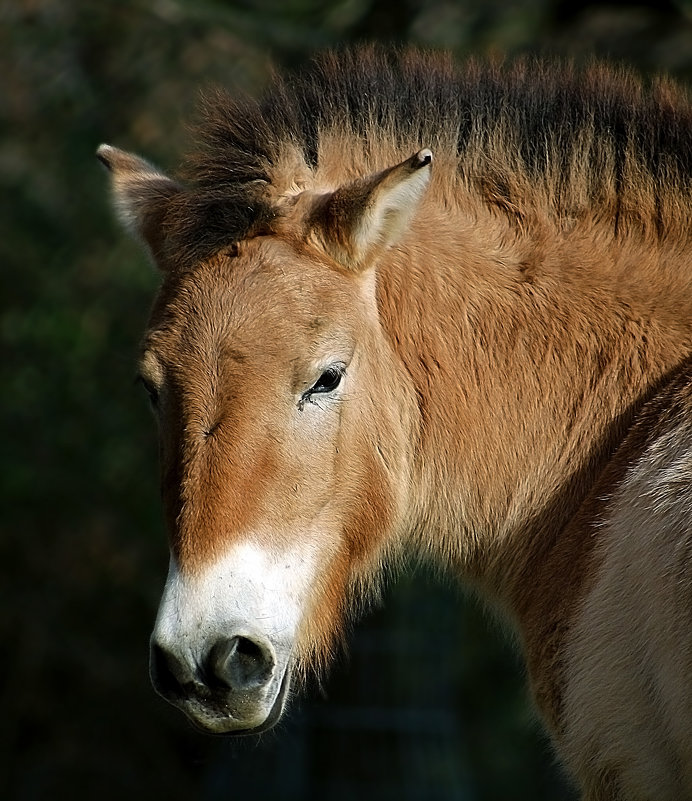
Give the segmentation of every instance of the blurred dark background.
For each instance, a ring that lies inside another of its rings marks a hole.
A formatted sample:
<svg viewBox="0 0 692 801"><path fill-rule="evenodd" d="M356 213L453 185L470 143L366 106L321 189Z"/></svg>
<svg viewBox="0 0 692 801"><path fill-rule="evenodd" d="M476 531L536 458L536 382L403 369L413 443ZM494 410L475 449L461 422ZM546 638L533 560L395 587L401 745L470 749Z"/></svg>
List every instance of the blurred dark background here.
<svg viewBox="0 0 692 801"><path fill-rule="evenodd" d="M688 83L692 77L692 5L682 0L594 3L563 0L334 0L261 0L237 2L206 0L0 0L0 277L1 528L0 533L0 799L222 799L251 794L255 799L566 799L571 797L528 703L521 667L507 636L468 599L423 572L405 576L387 591L386 605L363 620L351 640L350 656L335 667L324 687L298 700L279 730L238 743L196 734L181 715L155 696L147 679L147 643L168 561L158 502L155 430L141 391L133 386L135 353L157 278L139 249L116 228L107 199L106 178L92 154L101 140L138 151L170 170L186 148L186 122L194 111L200 88L218 82L243 91L260 92L273 63L293 69L319 48L349 41L374 39L449 48L459 55L546 52L582 58L595 54L631 64L644 74L665 71Z"/></svg>

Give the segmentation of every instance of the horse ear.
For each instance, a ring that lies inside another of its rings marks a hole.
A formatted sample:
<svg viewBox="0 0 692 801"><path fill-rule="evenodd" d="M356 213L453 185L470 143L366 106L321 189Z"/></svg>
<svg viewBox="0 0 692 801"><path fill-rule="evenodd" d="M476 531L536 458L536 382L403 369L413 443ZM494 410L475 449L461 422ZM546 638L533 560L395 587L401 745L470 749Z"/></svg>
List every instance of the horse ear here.
<svg viewBox="0 0 692 801"><path fill-rule="evenodd" d="M164 253L165 245L164 217L169 200L181 191L181 187L143 159L135 155L102 143L97 150L97 157L109 171L116 214L127 230L145 243L156 263L163 268L165 261Z"/></svg>
<svg viewBox="0 0 692 801"><path fill-rule="evenodd" d="M430 179L432 152L424 148L396 166L341 187L317 200L310 217L310 228L331 256L347 268L357 270L364 268L377 251L396 243L404 233L414 215Z"/></svg>

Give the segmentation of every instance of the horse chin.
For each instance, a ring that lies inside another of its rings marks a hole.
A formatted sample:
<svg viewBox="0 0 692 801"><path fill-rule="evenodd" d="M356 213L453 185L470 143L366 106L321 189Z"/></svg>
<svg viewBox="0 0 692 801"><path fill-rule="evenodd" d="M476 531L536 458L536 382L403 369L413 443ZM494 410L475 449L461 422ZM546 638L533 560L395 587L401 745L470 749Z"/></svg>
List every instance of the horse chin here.
<svg viewBox="0 0 692 801"><path fill-rule="evenodd" d="M263 716L259 709L256 714L241 718L236 715L231 714L224 703L207 704L199 702L184 704L181 708L195 727L199 730L208 734L232 737L258 735L272 728L281 718L287 702L290 683L290 670L286 669L277 693L272 704L267 713Z"/></svg>

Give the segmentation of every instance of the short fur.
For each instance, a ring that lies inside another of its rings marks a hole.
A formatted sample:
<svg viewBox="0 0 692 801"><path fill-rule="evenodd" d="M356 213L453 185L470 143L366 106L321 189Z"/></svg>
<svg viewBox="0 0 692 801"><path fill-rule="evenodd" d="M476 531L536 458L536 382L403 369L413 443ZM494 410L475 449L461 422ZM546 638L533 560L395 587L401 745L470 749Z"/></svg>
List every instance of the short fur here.
<svg viewBox="0 0 692 801"><path fill-rule="evenodd" d="M164 492L174 555L190 573L218 557L229 540L274 518L286 525L322 514L331 558L306 614L299 648L305 659L320 658L343 623L350 589L366 586L383 563L408 550L436 556L500 606L516 627L536 700L562 756L591 801L692 798L692 609L690 439L692 356L692 108L682 91L663 79L646 88L628 73L594 65L585 69L537 62L457 66L444 56L369 48L324 56L299 78L275 79L261 102L210 96L184 188L169 186L152 200L135 180L127 208L162 221L153 241L166 278L147 333L142 371L163 396ZM354 387L309 438L281 426L297 413L285 398L310 386L309 357L331 330L339 347L355 341L354 362L345 370ZM434 161L429 190L417 178L389 204L385 176L408 181L407 163L424 146L432 149Z"/></svg>

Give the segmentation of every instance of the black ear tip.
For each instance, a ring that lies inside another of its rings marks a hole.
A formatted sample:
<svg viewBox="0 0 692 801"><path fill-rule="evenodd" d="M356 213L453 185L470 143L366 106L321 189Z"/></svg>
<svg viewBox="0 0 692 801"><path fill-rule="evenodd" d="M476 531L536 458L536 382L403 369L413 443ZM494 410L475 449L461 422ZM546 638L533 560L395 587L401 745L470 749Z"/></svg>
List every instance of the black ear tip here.
<svg viewBox="0 0 692 801"><path fill-rule="evenodd" d="M432 161L432 151L428 147L417 152L414 157L414 166L419 169L423 167L428 166Z"/></svg>

